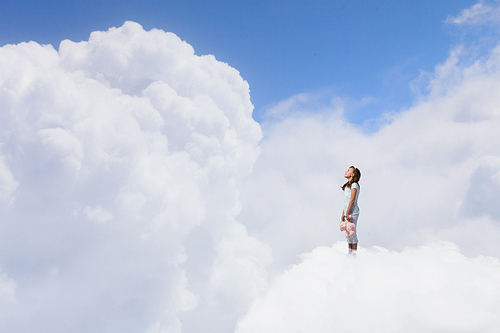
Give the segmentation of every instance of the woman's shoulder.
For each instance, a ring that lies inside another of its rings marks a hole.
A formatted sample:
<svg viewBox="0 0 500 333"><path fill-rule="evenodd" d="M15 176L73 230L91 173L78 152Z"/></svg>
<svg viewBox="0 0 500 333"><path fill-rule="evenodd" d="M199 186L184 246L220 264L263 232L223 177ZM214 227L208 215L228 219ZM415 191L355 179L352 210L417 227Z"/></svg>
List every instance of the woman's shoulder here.
<svg viewBox="0 0 500 333"><path fill-rule="evenodd" d="M357 189L358 191L359 187L359 184L356 182L355 182L351 184L351 189Z"/></svg>

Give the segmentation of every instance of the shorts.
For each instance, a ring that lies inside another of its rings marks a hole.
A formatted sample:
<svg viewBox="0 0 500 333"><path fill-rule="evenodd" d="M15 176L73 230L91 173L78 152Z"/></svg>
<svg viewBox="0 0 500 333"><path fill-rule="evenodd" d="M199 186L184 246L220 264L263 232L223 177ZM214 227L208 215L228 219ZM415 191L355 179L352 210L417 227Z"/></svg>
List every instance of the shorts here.
<svg viewBox="0 0 500 333"><path fill-rule="evenodd" d="M358 243L357 232L357 222L359 215L351 215L351 220L350 222L355 224L356 228L355 229L354 235L352 237L348 237L347 239L347 243L352 244L356 244Z"/></svg>

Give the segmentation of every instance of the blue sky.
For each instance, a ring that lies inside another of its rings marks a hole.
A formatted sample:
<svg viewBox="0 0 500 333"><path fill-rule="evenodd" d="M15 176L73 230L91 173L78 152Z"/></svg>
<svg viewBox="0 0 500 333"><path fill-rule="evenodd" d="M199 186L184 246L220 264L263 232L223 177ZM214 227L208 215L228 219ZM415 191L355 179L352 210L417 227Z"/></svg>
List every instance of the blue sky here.
<svg viewBox="0 0 500 333"><path fill-rule="evenodd" d="M147 30L157 28L174 33L193 46L197 54L212 54L240 71L241 76L250 83L252 101L255 106L254 119L262 122L264 110L273 104L299 93L323 91L356 100L371 98L372 102L360 108L349 110L348 118L355 123L378 116L383 110L395 111L412 106L413 95L408 83L418 78L421 70L430 71L439 63L445 60L454 46L464 41L464 32L444 23L445 19L476 3L472 0L439 1L201 1L21 1L3 0L0 5L0 45L13 44L33 40L43 44L52 44L57 49L60 42L65 39L76 41L87 40L91 32L120 26L127 20L136 21Z"/></svg>

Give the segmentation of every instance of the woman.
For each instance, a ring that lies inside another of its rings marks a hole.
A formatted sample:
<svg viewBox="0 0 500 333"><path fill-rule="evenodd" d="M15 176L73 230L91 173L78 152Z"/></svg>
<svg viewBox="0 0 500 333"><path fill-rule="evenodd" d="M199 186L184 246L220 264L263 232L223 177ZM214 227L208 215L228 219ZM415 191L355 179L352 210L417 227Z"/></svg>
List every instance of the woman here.
<svg viewBox="0 0 500 333"><path fill-rule="evenodd" d="M341 231L345 231L348 245L348 254L356 255L358 239L357 236L357 222L359 215L359 208L357 203L360 190L359 182L361 175L360 170L350 165L344 176L348 181L341 187L344 192L344 209L342 213L340 227Z"/></svg>

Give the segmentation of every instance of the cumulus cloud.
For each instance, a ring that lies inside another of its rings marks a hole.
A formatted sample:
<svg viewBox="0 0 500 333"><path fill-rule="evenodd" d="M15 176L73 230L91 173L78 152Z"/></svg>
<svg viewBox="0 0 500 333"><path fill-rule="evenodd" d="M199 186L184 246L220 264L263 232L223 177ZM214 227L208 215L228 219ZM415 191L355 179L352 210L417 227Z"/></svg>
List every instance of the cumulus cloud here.
<svg viewBox="0 0 500 333"><path fill-rule="evenodd" d="M262 135L260 127L253 119L248 85L236 70L210 56L197 56L191 46L173 34L158 30L144 31L139 24L127 22L121 27L92 33L87 42L62 41L57 52L52 46L32 42L0 47L0 195L1 205L0 248L3 271L0 281L0 297L8 318L4 320L2 330L12 332L171 332L190 331L189 325L197 320L200 326L213 319L233 328L237 317L245 312L254 294L265 291L267 284L265 267L271 260L270 247L250 236L236 218L241 208L237 187L250 172L259 153L258 143Z"/></svg>
<svg viewBox="0 0 500 333"><path fill-rule="evenodd" d="M265 296L257 298L246 316L240 320L236 333L255 332L419 332L427 331L452 332L464 331L473 332L491 332L500 326L500 263L497 258L481 256L473 259L463 256L457 247L450 243L435 243L415 248L408 248L401 252L393 252L381 247L366 248L359 251L357 259L345 254L345 245L342 241L331 247L319 247L302 257L302 262L292 267L276 280Z"/></svg>

